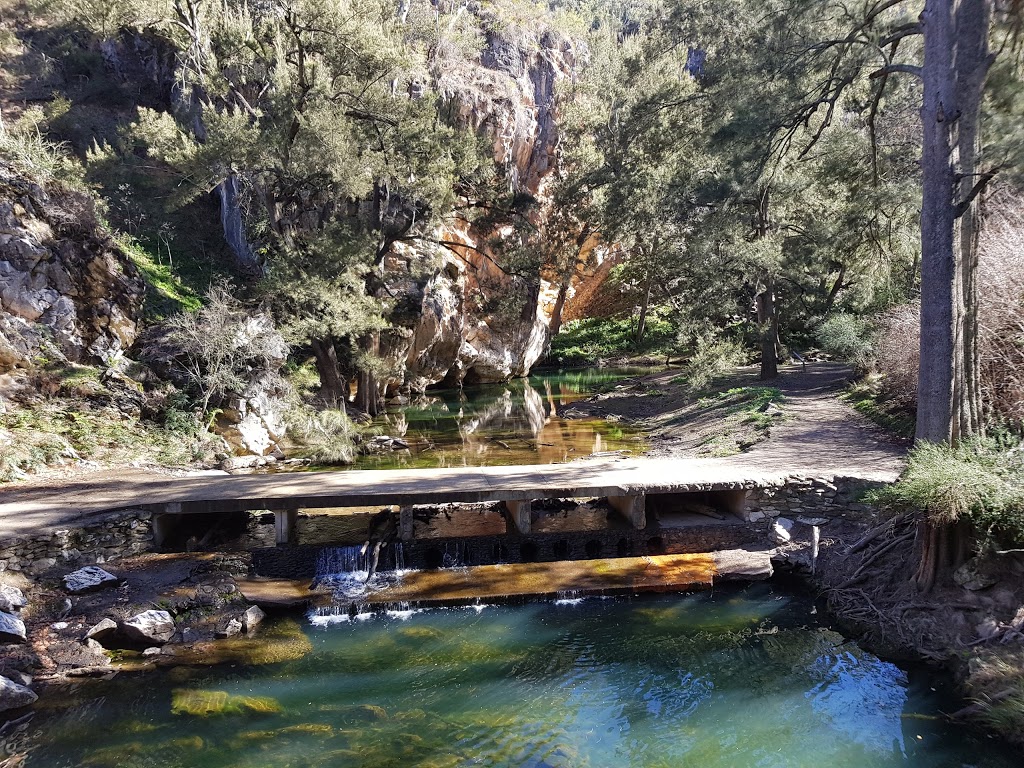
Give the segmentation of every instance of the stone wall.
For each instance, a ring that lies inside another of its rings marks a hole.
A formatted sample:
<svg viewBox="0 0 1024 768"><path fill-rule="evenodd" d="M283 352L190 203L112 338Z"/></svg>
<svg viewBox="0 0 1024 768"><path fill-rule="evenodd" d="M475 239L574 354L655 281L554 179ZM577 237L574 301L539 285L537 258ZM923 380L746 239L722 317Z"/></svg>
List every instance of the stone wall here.
<svg viewBox="0 0 1024 768"><path fill-rule="evenodd" d="M62 563L73 569L86 564L106 562L152 550L151 513L140 510L125 510L106 517L101 521L81 528L59 530L34 536L19 536L0 541L0 571L24 571L30 574L42 573Z"/></svg>
<svg viewBox="0 0 1024 768"><path fill-rule="evenodd" d="M835 478L830 481L821 479L800 478L790 480L785 486L757 489L749 493L747 507L744 517L749 522L759 522L782 516L795 520L799 517L810 518L858 517L872 514L875 510L872 506L863 502L862 497L869 490L880 487L885 484L853 478Z"/></svg>

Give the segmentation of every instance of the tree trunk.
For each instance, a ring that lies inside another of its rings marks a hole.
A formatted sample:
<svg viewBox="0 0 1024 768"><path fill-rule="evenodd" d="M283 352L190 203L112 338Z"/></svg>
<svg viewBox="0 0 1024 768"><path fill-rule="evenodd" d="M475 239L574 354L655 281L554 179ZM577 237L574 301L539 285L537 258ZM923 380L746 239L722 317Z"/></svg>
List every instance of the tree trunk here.
<svg viewBox="0 0 1024 768"><path fill-rule="evenodd" d="M358 375L356 398L356 407L365 412L372 417L377 415L380 411L379 404L379 389L377 377L369 364L364 364ZM379 332L372 332L363 342L362 347L368 357L377 357L379 353L379 345L380 337Z"/></svg>
<svg viewBox="0 0 1024 768"><path fill-rule="evenodd" d="M922 190L921 331L916 440L953 444L982 430L977 314L977 290L978 194L986 180L979 174L980 116L985 79L992 60L986 44L992 9L991 0L927 0L921 19L924 37ZM971 532L967 520L951 524L934 523L925 509L920 525L921 557L913 581L922 592L930 589L944 570L958 566L965 557Z"/></svg>
<svg viewBox="0 0 1024 768"><path fill-rule="evenodd" d="M775 298L775 284L774 277L770 274L766 274L763 283L763 288L756 297L757 322L760 332L761 364L759 379L764 380L774 379L778 374L779 322Z"/></svg>
<svg viewBox="0 0 1024 768"><path fill-rule="evenodd" d="M313 339L310 344L316 360L316 364L320 380L320 395L324 402L333 407L342 407L347 398L348 392L347 382L341 373L336 350L332 339Z"/></svg>
<svg viewBox="0 0 1024 768"><path fill-rule="evenodd" d="M957 122L959 171L959 189L956 196L960 218L960 241L964 322L963 341L964 395L960 418L960 433L967 435L980 433L983 429L978 338L978 295L977 286L978 244L981 221L979 197L974 194L976 185L984 185L979 169L981 157L980 117L985 82L992 60L988 47L988 31L992 13L991 0L961 0L956 13L957 35L957 100L960 117Z"/></svg>
<svg viewBox="0 0 1024 768"><path fill-rule="evenodd" d="M645 337L647 328L647 317L648 317L653 280L651 270L647 270L645 281L635 336L635 343L638 347L642 343Z"/></svg>
<svg viewBox="0 0 1024 768"><path fill-rule="evenodd" d="M916 439L939 443L954 443L959 437L958 399L963 391L962 368L962 295L959 244L955 237L954 170L953 158L957 109L954 66L954 37L953 0L928 0L921 17L924 35L923 102L921 112L923 127L921 235L922 239L920 345Z"/></svg>

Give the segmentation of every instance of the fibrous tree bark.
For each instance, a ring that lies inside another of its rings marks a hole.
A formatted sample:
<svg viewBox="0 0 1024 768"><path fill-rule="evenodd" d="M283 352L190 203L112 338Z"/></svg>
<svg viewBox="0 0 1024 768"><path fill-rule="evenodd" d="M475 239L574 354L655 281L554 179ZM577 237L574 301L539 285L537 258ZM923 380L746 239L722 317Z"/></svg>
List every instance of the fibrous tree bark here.
<svg viewBox="0 0 1024 768"><path fill-rule="evenodd" d="M979 172L981 103L986 77L993 60L987 45L992 12L992 0L927 0L920 19L924 42L922 123L923 127L921 237L921 331L916 440L953 444L980 431L982 424L977 337L977 248L980 194L989 176ZM963 555L968 534L963 525L937 524L926 515L921 523L921 557L914 581L921 590L930 590L943 567L956 566Z"/></svg>

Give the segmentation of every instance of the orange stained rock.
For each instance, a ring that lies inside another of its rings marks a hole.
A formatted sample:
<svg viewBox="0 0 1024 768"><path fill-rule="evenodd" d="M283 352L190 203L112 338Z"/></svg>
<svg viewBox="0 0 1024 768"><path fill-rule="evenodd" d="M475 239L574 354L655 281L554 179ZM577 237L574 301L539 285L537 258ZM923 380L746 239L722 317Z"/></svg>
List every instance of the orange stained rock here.
<svg viewBox="0 0 1024 768"><path fill-rule="evenodd" d="M399 583L381 591L363 596L357 601L362 605L408 603L418 605L457 605L479 600L483 602L523 598L557 597L562 594L602 595L676 591L711 587L718 570L714 554L692 554L480 566L464 568L408 572Z"/></svg>

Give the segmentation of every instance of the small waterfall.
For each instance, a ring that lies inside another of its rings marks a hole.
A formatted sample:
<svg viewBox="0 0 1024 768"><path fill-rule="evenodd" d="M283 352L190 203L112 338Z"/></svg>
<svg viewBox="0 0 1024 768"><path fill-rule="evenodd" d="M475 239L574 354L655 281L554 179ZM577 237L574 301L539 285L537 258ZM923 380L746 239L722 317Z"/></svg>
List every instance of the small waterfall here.
<svg viewBox="0 0 1024 768"><path fill-rule="evenodd" d="M555 605L564 606L571 606L580 604L584 600L583 592L579 590L559 590L556 594Z"/></svg>
<svg viewBox="0 0 1024 768"><path fill-rule="evenodd" d="M465 543L461 541L449 542L445 541L445 549L442 558L442 568L457 568L466 566L466 548Z"/></svg>
<svg viewBox="0 0 1024 768"><path fill-rule="evenodd" d="M369 577L374 547L370 545L356 546L326 547L321 550L317 558L314 583L317 588L331 592L334 598L334 605L323 607L316 612L317 620L313 623L331 623L342 619L328 618L342 614L348 615L358 603L358 599L370 591L380 591L395 583L406 569L404 549L401 542L393 542L381 548L376 572Z"/></svg>

